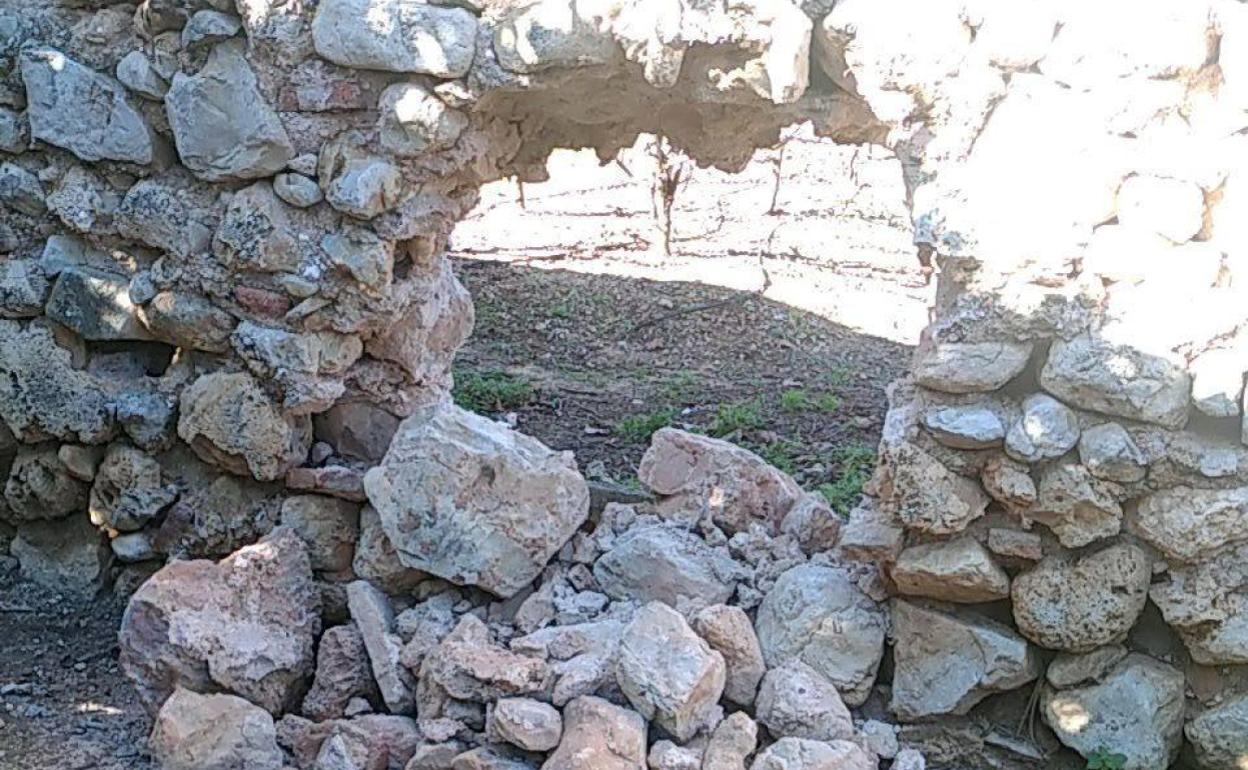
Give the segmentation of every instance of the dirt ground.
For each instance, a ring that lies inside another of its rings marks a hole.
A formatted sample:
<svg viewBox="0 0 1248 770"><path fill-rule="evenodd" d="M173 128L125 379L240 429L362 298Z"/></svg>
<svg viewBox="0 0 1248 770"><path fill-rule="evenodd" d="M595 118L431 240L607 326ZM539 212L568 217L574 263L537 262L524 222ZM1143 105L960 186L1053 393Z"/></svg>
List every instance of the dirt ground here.
<svg viewBox="0 0 1248 770"><path fill-rule="evenodd" d="M788 143L776 193L776 151L760 153L754 164L737 177L697 169L675 202L673 255L657 248L645 152L627 153L621 164L601 168L585 153L565 153L552 162L552 182L525 186L522 208L513 182L488 187L477 211L455 234L455 267L476 300L477 329L457 360L457 395L460 402L501 417L556 448L573 450L587 475L631 485L649 433L666 423L700 430L745 444L844 508L856 495L881 429L887 383L901 372L924 321L931 291L910 248L897 164L881 155L798 140ZM145 743L149 722L116 664L116 632L123 604L110 594L80 602L17 581L7 556L0 569L0 770L147 770Z"/></svg>

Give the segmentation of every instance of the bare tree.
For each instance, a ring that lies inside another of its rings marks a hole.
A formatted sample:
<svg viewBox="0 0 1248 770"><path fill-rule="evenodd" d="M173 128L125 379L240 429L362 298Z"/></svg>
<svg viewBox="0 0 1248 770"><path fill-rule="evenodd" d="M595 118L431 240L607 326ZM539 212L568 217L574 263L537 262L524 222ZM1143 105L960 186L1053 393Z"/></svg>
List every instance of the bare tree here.
<svg viewBox="0 0 1248 770"><path fill-rule="evenodd" d="M673 223L672 214L677 193L688 181L691 169L689 162L679 151L672 147L665 137L655 137L650 146L650 154L655 159L656 167L652 185L652 209L655 221L661 234L664 254L669 257L671 253Z"/></svg>

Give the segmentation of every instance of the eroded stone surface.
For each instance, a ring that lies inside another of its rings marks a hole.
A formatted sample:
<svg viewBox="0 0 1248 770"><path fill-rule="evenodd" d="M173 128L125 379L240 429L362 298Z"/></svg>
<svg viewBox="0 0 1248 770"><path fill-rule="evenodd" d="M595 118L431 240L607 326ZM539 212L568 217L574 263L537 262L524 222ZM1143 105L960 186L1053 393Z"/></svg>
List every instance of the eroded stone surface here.
<svg viewBox="0 0 1248 770"><path fill-rule="evenodd" d="M990 553L974 538L963 537L952 540L913 546L900 553L890 575L901 593L955 602L972 603L993 601L1009 596L1009 578L1003 569L994 562Z"/></svg>
<svg viewBox="0 0 1248 770"><path fill-rule="evenodd" d="M205 768L245 768L257 770L281 770L283 757L277 743L273 718L268 712L237 696L225 694L200 694L179 686L164 703L157 715L149 743L153 756L162 768L170 770L201 770Z"/></svg>
<svg viewBox="0 0 1248 770"><path fill-rule="evenodd" d="M1157 424L1171 428L1181 428L1187 421L1191 383L1190 376L1181 368L1167 360L1088 336L1082 336L1068 341L1055 341L1040 375L1041 385L1052 394L1074 405L1108 414Z"/></svg>

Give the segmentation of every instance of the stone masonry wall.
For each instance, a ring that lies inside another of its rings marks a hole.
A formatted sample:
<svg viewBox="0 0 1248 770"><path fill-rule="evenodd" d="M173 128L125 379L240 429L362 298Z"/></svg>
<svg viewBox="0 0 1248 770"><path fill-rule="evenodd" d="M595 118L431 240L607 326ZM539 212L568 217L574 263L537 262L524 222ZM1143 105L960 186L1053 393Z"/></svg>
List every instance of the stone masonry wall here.
<svg viewBox="0 0 1248 770"><path fill-rule="evenodd" d="M167 767L190 767L208 751L247 757L251 767L635 768L845 768L922 765L889 725L962 715L1041 679L1039 712L1059 742L1086 757L1119 752L1127 768L1165 767L1181 755L1205 768L1241 768L1248 746L1243 664L1248 663L1248 424L1242 396L1248 353L1247 196L1248 6L1234 0L989 3L985 0L758 0L688 3L675 0L318 0L7 0L0 16L0 532L27 577L88 593L108 578L137 589L121 633L123 663L157 720L152 750ZM848 524L744 449L671 430L657 433L640 475L658 499L631 506L594 501L572 458L447 403L451 359L472 328L472 306L443 252L482 184L508 175L540 180L551 148L592 146L606 159L644 132L661 134L702 163L738 169L788 123L809 120L821 136L890 146L902 162L919 251L940 266L938 303L908 379L895 384L876 477ZM196 744L202 719L227 726L211 747Z"/></svg>

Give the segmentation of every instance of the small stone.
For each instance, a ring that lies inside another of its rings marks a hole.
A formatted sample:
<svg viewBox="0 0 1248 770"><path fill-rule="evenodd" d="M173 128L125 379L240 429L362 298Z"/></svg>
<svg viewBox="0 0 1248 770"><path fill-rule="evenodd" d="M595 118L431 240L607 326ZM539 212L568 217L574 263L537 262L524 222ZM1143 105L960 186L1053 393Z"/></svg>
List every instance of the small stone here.
<svg viewBox="0 0 1248 770"><path fill-rule="evenodd" d="M353 699L375 697L377 692L363 639L355 624L330 627L323 635L318 646L316 670L312 686L302 701L302 714L316 721L347 717L346 710Z"/></svg>
<svg viewBox="0 0 1248 770"><path fill-rule="evenodd" d="M1023 401L1021 418L1010 428L1005 440L1006 453L1020 462L1034 463L1059 457L1074 448L1079 439L1078 416L1062 403L1044 394L1033 394Z"/></svg>
<svg viewBox="0 0 1248 770"><path fill-rule="evenodd" d="M882 657L887 621L882 609L859 589L844 572L832 568L807 564L792 568L780 575L771 591L765 596L759 608L755 626L765 661L771 669L793 660L800 660L818 672L836 687L847 705L856 706L864 702L874 681Z"/></svg>
<svg viewBox="0 0 1248 770"><path fill-rule="evenodd" d="M1064 463L1046 467L1040 477L1037 502L1026 513L1028 518L1042 523L1055 533L1062 545L1071 548L1081 547L1101 539L1114 536L1120 531L1123 512L1118 500L1119 490L1111 483L1094 478L1086 467L1074 463Z"/></svg>
<svg viewBox="0 0 1248 770"><path fill-rule="evenodd" d="M1078 443L1080 460L1092 475L1102 479L1122 483L1131 483L1143 480L1146 474L1147 464L1145 457L1128 432L1120 424L1111 422L1089 428L1083 431Z"/></svg>
<svg viewBox="0 0 1248 770"><path fill-rule="evenodd" d="M584 696L571 700L564 709L564 731L559 746L549 757L542 770L639 770L645 766L647 743L646 722L638 713L593 696Z"/></svg>
<svg viewBox="0 0 1248 770"><path fill-rule="evenodd" d="M203 770L207 768L245 768L249 770L280 770L283 766L283 756L277 742L273 718L264 710L237 696L225 694L200 694L179 686L165 702L156 718L149 743L153 757L164 770Z"/></svg>
<svg viewBox="0 0 1248 770"><path fill-rule="evenodd" d="M702 760L700 770L745 770L747 760L757 747L758 735L758 725L745 712L737 711L722 720L712 733Z"/></svg>
<svg viewBox="0 0 1248 770"><path fill-rule="evenodd" d="M726 678L723 696L726 700L744 707L750 706L754 701L759 683L766 671L766 666L757 637L748 615L740 607L719 604L706 607L694 614L690 621L692 627L712 648L723 656L726 667Z"/></svg>
<svg viewBox="0 0 1248 770"><path fill-rule="evenodd" d="M819 674L799 661L791 661L780 667L771 669L763 678L756 703L756 716L772 735L804 738L827 741L851 738L854 733L853 721L836 688Z"/></svg>
<svg viewBox="0 0 1248 770"><path fill-rule="evenodd" d="M109 541L110 548L117 559L124 563L136 563L159 559L161 555L156 550L154 542L154 533L150 530L146 530L118 535Z"/></svg>
<svg viewBox="0 0 1248 770"><path fill-rule="evenodd" d="M383 700L390 711L397 714L409 713L413 709L416 683L399 660L403 641L393 632L394 618L389 602L385 595L365 581L355 581L347 586L348 604L352 619L359 632L372 667L373 674Z"/></svg>
<svg viewBox="0 0 1248 770"><path fill-rule="evenodd" d="M604 592L616 599L632 599L640 602L661 601L682 610L723 603L733 594L741 569L731 558L726 549L713 549L701 538L681 528L660 525L634 528L619 538L611 549L598 560L594 567L594 576Z"/></svg>
<svg viewBox="0 0 1248 770"><path fill-rule="evenodd" d="M1084 687L1053 691L1047 689L1042 697L1041 714L1061 742L1087 758L1105 750L1125 756L1124 770L1142 770L1169 767L1177 756L1182 740L1185 680L1182 673L1170 666L1141 654L1131 653L1100 682Z"/></svg>
<svg viewBox="0 0 1248 770"><path fill-rule="evenodd" d="M504 698L496 703L491 714L493 731L504 741L527 751L543 752L553 750L559 744L563 728L561 714L548 704L528 698Z"/></svg>
<svg viewBox="0 0 1248 770"><path fill-rule="evenodd" d="M172 445L176 437L176 408L170 397L158 393L140 392L130 392L119 395L115 402L116 419L126 434L139 448L149 452L164 451Z"/></svg>
<svg viewBox="0 0 1248 770"><path fill-rule="evenodd" d="M984 406L969 405L936 408L930 409L923 414L923 426L941 443L958 449L981 449L999 445L1005 436L1005 428L998 414L993 410Z"/></svg>
<svg viewBox="0 0 1248 770"><path fill-rule="evenodd" d="M838 545L839 551L852 559L867 562L892 562L900 552L904 543L905 531L895 517L882 510L873 498L865 497L851 510L847 522L841 532Z"/></svg>
<svg viewBox="0 0 1248 770"><path fill-rule="evenodd" d="M1211 770L1241 770L1248 752L1248 696L1239 696L1202 712L1188 722L1185 732L1199 766Z"/></svg>
<svg viewBox="0 0 1248 770"><path fill-rule="evenodd" d="M905 527L934 535L950 535L963 531L970 523L984 514L990 500L976 481L954 472L928 451L911 442L902 443L881 449L892 477L891 498L885 501Z"/></svg>
<svg viewBox="0 0 1248 770"><path fill-rule="evenodd" d="M1014 618L1020 632L1041 646L1075 652L1087 652L1104 645L1122 642L1144 608L1152 575L1151 560L1141 547L1126 543L1118 543L1093 553L1079 555L1059 554L1048 557L1031 570L1015 577L1012 589Z"/></svg>
<svg viewBox="0 0 1248 770"><path fill-rule="evenodd" d="M49 282L38 262L32 259L10 259L0 263L0 317L9 318L28 318L41 315L50 286Z"/></svg>
<svg viewBox="0 0 1248 770"><path fill-rule="evenodd" d="M150 60L140 51L130 51L116 65L116 77L127 88L140 96L153 101L162 101L169 87L166 81L157 73Z"/></svg>
<svg viewBox="0 0 1248 770"><path fill-rule="evenodd" d="M1064 689L1091 682L1099 681L1122 660L1127 656L1128 651L1123 645L1115 644L1101 647L1085 653L1078 654L1062 652L1054 657L1046 672L1046 678L1049 684L1058 689Z"/></svg>
<svg viewBox="0 0 1248 770"><path fill-rule="evenodd" d="M305 543L313 570L331 572L345 572L350 570L359 530L359 505L336 498L317 495L296 495L285 499L282 504L280 522L291 528Z"/></svg>
<svg viewBox="0 0 1248 770"><path fill-rule="evenodd" d="M111 77L98 73L51 48L31 48L22 52L21 69L28 100L27 112L33 138L68 150L84 161L112 160L147 165L157 159L157 145L155 135L140 113L127 102L123 86Z"/></svg>
<svg viewBox="0 0 1248 770"><path fill-rule="evenodd" d="M329 444L336 454L374 464L382 460L400 424L400 418L368 402L344 401L337 402L330 410L314 416L315 435Z"/></svg>
<svg viewBox="0 0 1248 770"><path fill-rule="evenodd" d="M87 497L87 486L72 474L59 458L56 445L20 446L10 465L4 488L4 498L15 521L31 521L57 519L84 508Z"/></svg>
<svg viewBox="0 0 1248 770"><path fill-rule="evenodd" d="M842 517L828 504L827 500L822 494L812 493L805 495L796 502L782 520L780 528L781 533L795 538L806 554L818 553L832 549L837 545L843 525Z"/></svg>
<svg viewBox="0 0 1248 770"><path fill-rule="evenodd" d="M0 151L16 155L25 152L29 146L29 128L26 121L19 113L4 107L0 107Z"/></svg>
<svg viewBox="0 0 1248 770"><path fill-rule="evenodd" d="M277 115L259 92L256 77L239 48L231 43L214 47L205 66L195 75L176 74L165 99L168 118L182 163L199 177L208 181L241 180L266 177L282 170L294 155L293 146Z"/></svg>
<svg viewBox="0 0 1248 770"><path fill-rule="evenodd" d="M447 403L423 409L402 422L381 465L366 473L364 486L403 565L435 574L455 583L475 585L505 598L512 596L535 579L550 558L571 538L588 514L588 490L570 453L555 453L536 440Z"/></svg>
<svg viewBox="0 0 1248 770"><path fill-rule="evenodd" d="M57 449L57 457L70 475L79 480L89 482L93 480L97 469L104 456L105 448L98 446L86 446L70 444L64 444Z"/></svg>
<svg viewBox="0 0 1248 770"><path fill-rule="evenodd" d="M43 188L37 177L14 163L0 164L0 202L14 211L33 217L41 217L47 210Z"/></svg>
<svg viewBox="0 0 1248 770"><path fill-rule="evenodd" d="M891 569L891 577L901 593L960 603L974 603L994 601L1009 597L1009 578L1003 569L994 562L989 552L974 538L967 536L952 540L913 546L903 551Z"/></svg>
<svg viewBox="0 0 1248 770"><path fill-rule="evenodd" d="M299 208L305 208L313 206L323 200L323 195L318 185L312 178L295 173L280 173L275 176L273 182L274 193L286 203Z"/></svg>
<svg viewBox="0 0 1248 770"><path fill-rule="evenodd" d="M474 58L478 23L475 16L466 10L392 0L328 0L319 5L312 26L313 43L319 56L342 66L396 72L422 73L444 78L457 78L467 74Z"/></svg>
<svg viewBox="0 0 1248 770"><path fill-rule="evenodd" d="M652 770L701 770L703 757L701 752L692 746L680 746L669 740L661 740L655 742L652 746L647 759L647 766Z"/></svg>
<svg viewBox="0 0 1248 770"><path fill-rule="evenodd" d="M898 731L897 726L874 719L869 719L862 723L858 733L858 740L868 751L883 759L892 759L897 756L900 749L897 735Z"/></svg>
<svg viewBox="0 0 1248 770"><path fill-rule="evenodd" d="M903 748L897 754L892 766L892 770L926 770L926 760L922 753L915 749L911 748Z"/></svg>
<svg viewBox="0 0 1248 770"><path fill-rule="evenodd" d="M964 714L989 695L1018 688L1037 677L1040 672L1039 660L1026 641L1007 627L977 616L942 610L938 606L894 600L892 608L895 666L891 709L899 718L910 721L943 714Z"/></svg>
<svg viewBox="0 0 1248 770"><path fill-rule="evenodd" d="M469 120L464 114L452 109L417 82L391 84L382 94L378 104L380 141L384 149L400 157L417 157L423 154L451 147L468 126Z"/></svg>
<svg viewBox="0 0 1248 770"><path fill-rule="evenodd" d="M293 490L310 492L333 496L356 502L367 502L363 484L363 474L358 468L341 465L328 465L318 468L299 467L289 470L284 480L287 487Z"/></svg>
<svg viewBox="0 0 1248 770"><path fill-rule="evenodd" d="M655 721L679 740L684 741L709 724L724 687L726 672L723 658L694 633L679 613L662 603L652 602L640 610L626 629L621 641L617 666L617 677L620 688L642 715Z"/></svg>
<svg viewBox="0 0 1248 770"><path fill-rule="evenodd" d="M1032 349L1031 343L984 342L980 343L944 343L921 349L912 364L912 372L918 384L933 390L951 393L978 393L998 390L1023 371L1029 360Z"/></svg>
<svg viewBox="0 0 1248 770"><path fill-rule="evenodd" d="M794 737L783 737L763 750L750 766L750 770L875 770L878 764L859 747L849 741L839 740L831 743Z"/></svg>
<svg viewBox="0 0 1248 770"><path fill-rule="evenodd" d="M51 291L45 311L50 318L73 330L86 340L102 341L151 340L151 335L140 319L136 308L130 301L128 279L117 275L77 268L66 268L59 275Z"/></svg>
<svg viewBox="0 0 1248 770"><path fill-rule="evenodd" d="M403 191L403 176L396 166L381 157L370 156L347 160L338 173L332 177L325 189L325 199L334 208L358 219L371 220L398 205Z"/></svg>
<svg viewBox="0 0 1248 770"><path fill-rule="evenodd" d="M204 9L195 12L183 28L181 34L182 47L186 50L192 50L198 46L213 44L229 39L238 33L242 27L241 20L235 16L210 9Z"/></svg>
<svg viewBox="0 0 1248 770"><path fill-rule="evenodd" d="M158 518L177 498L176 489L162 485L161 465L152 457L139 450L124 444L115 444L110 446L96 474L90 494L88 511L93 524L113 532L126 532L140 530Z"/></svg>
<svg viewBox="0 0 1248 770"><path fill-rule="evenodd" d="M1171 361L1087 335L1082 335L1069 341L1058 339L1051 346L1048 358L1040 374L1040 383L1045 390L1069 403L1082 408L1177 429L1182 428L1187 421L1191 387L1190 377L1184 369Z"/></svg>
<svg viewBox="0 0 1248 770"><path fill-rule="evenodd" d="M641 482L661 497L660 508L664 515L693 523L707 513L729 535L748 530L751 523L758 521L771 532L775 532L792 506L805 495L794 480L752 453L728 442L671 428L663 428L653 434L650 446L642 458L638 472Z"/></svg>
<svg viewBox="0 0 1248 770"><path fill-rule="evenodd" d="M1041 536L1035 533L1012 529L998 528L991 528L988 533L987 545L990 551L1001 556L1028 561L1038 561L1044 556L1043 543Z"/></svg>

